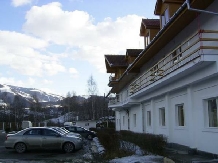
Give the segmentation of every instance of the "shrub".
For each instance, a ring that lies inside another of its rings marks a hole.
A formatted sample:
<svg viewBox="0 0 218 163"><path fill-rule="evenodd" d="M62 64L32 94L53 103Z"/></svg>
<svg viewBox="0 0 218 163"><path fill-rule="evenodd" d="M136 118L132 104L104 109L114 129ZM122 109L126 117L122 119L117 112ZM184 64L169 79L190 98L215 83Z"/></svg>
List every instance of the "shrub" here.
<svg viewBox="0 0 218 163"><path fill-rule="evenodd" d="M12 128L8 127L6 128L5 129L6 134L7 133L11 131L11 129Z"/></svg>
<svg viewBox="0 0 218 163"><path fill-rule="evenodd" d="M164 150L165 145L166 147L166 138L162 135L157 135L145 133L136 133L129 131L120 131L120 136L122 140L133 143L136 145L138 145L140 148L149 153L160 155L164 156L165 155Z"/></svg>
<svg viewBox="0 0 218 163"><path fill-rule="evenodd" d="M117 157L121 157L130 155L130 152L125 150L121 150L120 147L120 135L113 129L102 129L97 132L97 135L99 140L105 149L105 152L103 156L106 159L111 159Z"/></svg>
<svg viewBox="0 0 218 163"><path fill-rule="evenodd" d="M166 145L166 139L164 136L144 133L136 133L129 131L122 131L116 132L115 129L107 128L105 129L97 130L97 135L99 140L101 144L105 149L105 151L104 156L103 154L104 159L112 159L116 157L122 157L131 155L135 153L136 145L140 147L144 152L148 154L152 153L153 154L165 156L164 149Z"/></svg>

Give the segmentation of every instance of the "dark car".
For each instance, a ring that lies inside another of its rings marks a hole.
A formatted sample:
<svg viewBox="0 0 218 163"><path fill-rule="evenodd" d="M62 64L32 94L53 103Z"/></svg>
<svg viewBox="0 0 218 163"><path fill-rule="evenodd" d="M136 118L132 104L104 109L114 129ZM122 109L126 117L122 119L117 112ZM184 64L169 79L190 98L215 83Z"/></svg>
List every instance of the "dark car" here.
<svg viewBox="0 0 218 163"><path fill-rule="evenodd" d="M65 126L65 129L70 130L68 131L73 132L81 134L83 137L88 139L91 140L95 137L96 137L96 133L93 131L91 131L82 127L78 126Z"/></svg>

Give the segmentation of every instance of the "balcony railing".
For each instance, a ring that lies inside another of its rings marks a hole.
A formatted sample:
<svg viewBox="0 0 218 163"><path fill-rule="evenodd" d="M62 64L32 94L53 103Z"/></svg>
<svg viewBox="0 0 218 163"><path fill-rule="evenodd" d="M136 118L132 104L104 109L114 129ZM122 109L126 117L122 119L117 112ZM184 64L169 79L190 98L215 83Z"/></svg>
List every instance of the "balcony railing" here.
<svg viewBox="0 0 218 163"><path fill-rule="evenodd" d="M111 75L110 77L109 75L109 82L114 81L116 81L116 77Z"/></svg>
<svg viewBox="0 0 218 163"><path fill-rule="evenodd" d="M200 30L200 31L196 33L181 44L172 51L169 53L162 59L152 67L133 82L130 84L129 89L129 96L130 96L139 91L143 89L162 78L173 72L192 61L198 59L203 52L203 49L212 50L218 50L218 31L210 30Z"/></svg>

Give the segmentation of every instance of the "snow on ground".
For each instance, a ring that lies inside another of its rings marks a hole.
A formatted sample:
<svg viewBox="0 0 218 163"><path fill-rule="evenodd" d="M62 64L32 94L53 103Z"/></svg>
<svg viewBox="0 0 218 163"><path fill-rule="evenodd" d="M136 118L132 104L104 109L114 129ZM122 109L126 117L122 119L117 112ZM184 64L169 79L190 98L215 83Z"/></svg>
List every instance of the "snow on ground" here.
<svg viewBox="0 0 218 163"><path fill-rule="evenodd" d="M145 156L138 155L134 155L130 156L121 158L114 159L108 162L111 163L159 163L163 162L163 158L160 156L147 155Z"/></svg>
<svg viewBox="0 0 218 163"><path fill-rule="evenodd" d="M116 158L109 161L109 163L162 163L163 161L163 157L161 156L149 155L145 155L145 153L144 151L140 149L140 147L135 145L132 143L123 141L122 143L121 141L121 148L124 148L133 151L135 154L131 156L120 158ZM103 154L105 152L105 148L101 145L97 137L95 138L93 138L93 140L95 143L97 150L100 153L98 154Z"/></svg>

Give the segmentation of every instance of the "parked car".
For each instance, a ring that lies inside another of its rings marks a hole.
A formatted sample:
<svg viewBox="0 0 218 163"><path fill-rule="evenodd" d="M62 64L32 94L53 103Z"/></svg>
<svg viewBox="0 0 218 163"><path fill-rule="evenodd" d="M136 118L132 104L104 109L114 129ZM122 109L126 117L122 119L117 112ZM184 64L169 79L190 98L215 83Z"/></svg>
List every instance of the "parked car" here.
<svg viewBox="0 0 218 163"><path fill-rule="evenodd" d="M96 133L93 131L91 131L82 127L78 126L65 126L64 128L70 131L71 132L73 132L81 134L83 137L88 139L91 140L95 137L96 137Z"/></svg>
<svg viewBox="0 0 218 163"><path fill-rule="evenodd" d="M0 130L0 134L3 133L4 135L5 131L4 130Z"/></svg>
<svg viewBox="0 0 218 163"><path fill-rule="evenodd" d="M14 134L8 134L6 135L5 146L6 149L15 149L15 151L19 153L23 153L28 150L33 149L60 149L67 153L69 153L75 150L78 150L82 148L83 144L83 143L82 139L74 135L70 135L58 132L55 130L48 127L30 127L32 128L27 128L18 132Z"/></svg>

